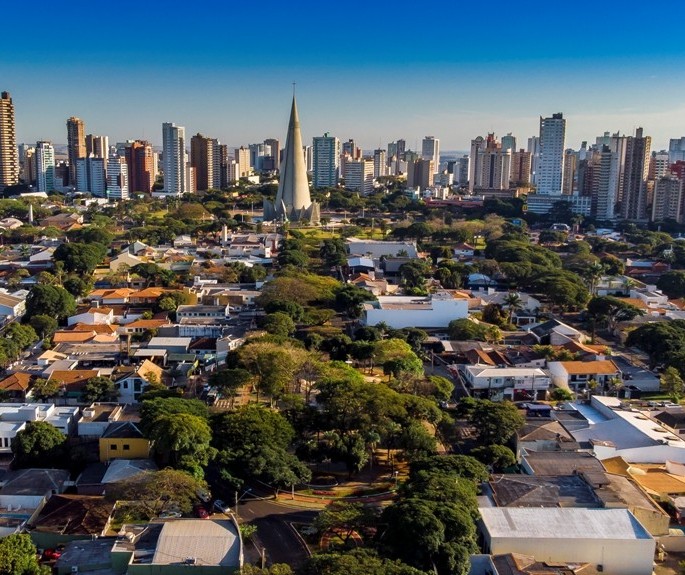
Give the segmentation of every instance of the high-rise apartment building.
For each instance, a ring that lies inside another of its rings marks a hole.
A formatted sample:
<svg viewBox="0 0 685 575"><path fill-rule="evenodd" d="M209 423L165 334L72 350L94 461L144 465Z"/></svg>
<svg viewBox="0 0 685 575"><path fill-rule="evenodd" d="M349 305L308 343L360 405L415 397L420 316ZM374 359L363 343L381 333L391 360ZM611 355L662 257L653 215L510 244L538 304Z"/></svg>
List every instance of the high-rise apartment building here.
<svg viewBox="0 0 685 575"><path fill-rule="evenodd" d="M24 151L23 160L20 167L20 179L25 183L30 185L34 184L36 179L35 152L35 147L31 146L27 146Z"/></svg>
<svg viewBox="0 0 685 575"><path fill-rule="evenodd" d="M668 151L655 152L657 151L651 153L648 176L649 180L657 180L670 174L670 170L669 169L671 164Z"/></svg>
<svg viewBox="0 0 685 575"><path fill-rule="evenodd" d="M38 192L52 192L55 188L55 158L54 149L50 141L40 141L36 143L35 155L36 177L36 187Z"/></svg>
<svg viewBox="0 0 685 575"><path fill-rule="evenodd" d="M624 219L633 220L647 220L647 179L649 168L649 161L651 149L651 138L643 135L643 128L637 128L635 136L626 137L625 167L622 186L621 203L621 215Z"/></svg>
<svg viewBox="0 0 685 575"><path fill-rule="evenodd" d="M216 149L216 140L204 136L199 133L191 137L191 148L190 159L191 165L196 169L196 181L197 189L201 191L209 190L214 187L214 172L216 167L214 158ZM216 159L220 162L220 157Z"/></svg>
<svg viewBox="0 0 685 575"><path fill-rule="evenodd" d="M432 136L426 136L422 142L422 146L421 157L426 160L431 160L433 163L433 168L436 172L439 171L440 161L440 140Z"/></svg>
<svg viewBox="0 0 685 575"><path fill-rule="evenodd" d="M348 159L345 164L344 178L345 182L345 189L351 191L356 191L365 195L370 194L373 190L374 173L375 161L370 159L364 159L354 160Z"/></svg>
<svg viewBox="0 0 685 575"><path fill-rule="evenodd" d="M313 186L317 188L337 186L339 176L341 148L339 139L326 133L322 136L313 138Z"/></svg>
<svg viewBox="0 0 685 575"><path fill-rule="evenodd" d="M0 192L9 186L16 185L19 181L20 168L16 138L15 115L14 107L12 99L8 92L2 92L0 95Z"/></svg>
<svg viewBox="0 0 685 575"><path fill-rule="evenodd" d="M387 175L387 158L386 151L381 148L374 150L373 163L374 161L374 178L378 178Z"/></svg>
<svg viewBox="0 0 685 575"><path fill-rule="evenodd" d="M264 144L269 147L270 152L270 156L272 159L272 163L273 167L271 169L278 171L280 168L280 156L281 152L280 141L275 138L264 139Z"/></svg>
<svg viewBox="0 0 685 575"><path fill-rule="evenodd" d="M531 182L531 164L532 154L522 149L517 152L513 152L511 162L511 184L518 186L528 186Z"/></svg>
<svg viewBox="0 0 685 575"><path fill-rule="evenodd" d="M562 194L567 195L572 195L575 188L577 164L578 154L572 149L567 149L565 152L563 166L563 175L562 182L563 180Z"/></svg>
<svg viewBox="0 0 685 575"><path fill-rule="evenodd" d="M76 166L78 158L83 158L87 156L86 149L86 143L84 122L80 119L72 116L68 119L66 124L67 128L67 140L69 168L69 180L68 185L76 186ZM67 186L67 181L63 183Z"/></svg>
<svg viewBox="0 0 685 575"><path fill-rule="evenodd" d="M92 134L88 134L85 139L86 153L86 157L91 157L106 159L109 153L109 141L107 136L97 136Z"/></svg>
<svg viewBox="0 0 685 575"><path fill-rule="evenodd" d="M407 171L407 184L408 188L425 190L433 185L434 179L435 168L432 160L428 159L418 158L416 160L408 162Z"/></svg>
<svg viewBox="0 0 685 575"><path fill-rule="evenodd" d="M561 113L557 113L547 118L540 117L539 147L540 151L539 170L537 174L537 194L546 195L561 195L563 187L563 167L565 143L565 126L566 122Z"/></svg>
<svg viewBox="0 0 685 575"><path fill-rule="evenodd" d="M107 195L110 200L125 200L129 198L129 187L128 168L126 158L113 154L108 158L107 165Z"/></svg>
<svg viewBox="0 0 685 575"><path fill-rule="evenodd" d="M669 161L671 164L675 163L679 161L685 161L685 136L674 139L670 139L669 144Z"/></svg>
<svg viewBox="0 0 685 575"><path fill-rule="evenodd" d="M683 181L674 175L669 175L660 178L656 181L652 206L651 217L652 221L661 221L668 219L680 222L683 215L681 211L683 202Z"/></svg>
<svg viewBox="0 0 685 575"><path fill-rule="evenodd" d="M188 192L185 141L185 127L177 126L173 123L163 123L163 161L164 183L164 194L177 196Z"/></svg>
<svg viewBox="0 0 685 575"><path fill-rule="evenodd" d="M99 157L90 156L86 158L77 158L77 163L76 190L80 192L86 192L98 197L106 197L107 186L105 160Z"/></svg>
<svg viewBox="0 0 685 575"><path fill-rule="evenodd" d="M342 143L342 149L341 153L343 156L347 155L353 160L357 160L361 159L362 155L362 149L355 143L354 139L350 139L346 142Z"/></svg>
<svg viewBox="0 0 685 575"><path fill-rule="evenodd" d="M479 137L472 141L471 148L471 173L469 177L469 189L471 193L477 189L496 189L500 190L508 188L511 175L511 150L503 150L501 145L496 139L494 134L488 134L487 140Z"/></svg>
<svg viewBox="0 0 685 575"><path fill-rule="evenodd" d="M235 149L235 153L234 157L239 166L240 177L247 177L251 175L250 149L242 146L239 148Z"/></svg>
<svg viewBox="0 0 685 575"><path fill-rule="evenodd" d="M468 184L469 186L469 193L472 194L477 184L478 176L482 162L482 155L487 144L486 140L483 137L479 136L471 141Z"/></svg>
<svg viewBox="0 0 685 575"><path fill-rule="evenodd" d="M540 155L540 138L537 136L533 136L528 139L527 146L527 150L531 155L531 180L530 180L533 185L537 185L537 181L539 169Z"/></svg>
<svg viewBox="0 0 685 575"><path fill-rule="evenodd" d="M129 193L141 192L144 193L151 193L154 184L156 172L155 167L155 156L150 143L146 141L136 140L126 145L124 155L127 164L128 178L128 189Z"/></svg>

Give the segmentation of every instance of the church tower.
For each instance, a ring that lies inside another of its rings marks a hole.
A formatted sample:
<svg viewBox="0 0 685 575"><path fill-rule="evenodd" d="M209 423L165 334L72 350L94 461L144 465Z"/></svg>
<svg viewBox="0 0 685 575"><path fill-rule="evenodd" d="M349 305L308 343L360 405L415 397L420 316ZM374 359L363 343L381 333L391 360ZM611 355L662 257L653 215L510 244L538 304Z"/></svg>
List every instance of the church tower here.
<svg viewBox="0 0 685 575"><path fill-rule="evenodd" d="M311 201L303 149L298 112L295 97L293 96L291 111L283 160L280 167L280 177L277 195L274 203L264 199L264 220L300 221L307 220L314 224L318 224L320 217L319 204Z"/></svg>

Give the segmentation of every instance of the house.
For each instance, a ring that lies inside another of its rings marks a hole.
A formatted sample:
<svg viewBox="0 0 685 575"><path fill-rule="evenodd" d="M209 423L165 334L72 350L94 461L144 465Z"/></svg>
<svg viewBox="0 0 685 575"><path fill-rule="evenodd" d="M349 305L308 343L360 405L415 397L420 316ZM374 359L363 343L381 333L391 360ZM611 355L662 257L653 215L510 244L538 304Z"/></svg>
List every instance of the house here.
<svg viewBox="0 0 685 575"><path fill-rule="evenodd" d="M127 480L146 472L153 472L159 470L154 461L147 459L111 459L107 464L106 472L102 476L101 481L104 491L108 484L116 483Z"/></svg>
<svg viewBox="0 0 685 575"><path fill-rule="evenodd" d="M233 520L182 519L150 524L144 527L136 525L123 525L122 530L123 536L116 541L112 550L112 562L122 566L128 564L127 575L142 575L152 573L159 575L172 575L181 571L190 575L196 570L203 575L227 575L240 573L243 563L243 547L237 523ZM145 528L145 537L139 536ZM140 557L145 557L145 563L141 562Z"/></svg>
<svg viewBox="0 0 685 575"><path fill-rule="evenodd" d="M136 424L130 421L123 421L119 422L112 422L99 440L99 445L100 461L105 462L115 459L148 459L151 451L151 444L149 440L145 438Z"/></svg>
<svg viewBox="0 0 685 575"><path fill-rule="evenodd" d="M531 556L540 561L559 563L591 564L601 566L600 570L608 575L652 575L656 544L654 539L628 509L543 508L482 508L480 526L485 551L494 554L516 553Z"/></svg>
<svg viewBox="0 0 685 575"><path fill-rule="evenodd" d="M177 320L188 319L208 319L225 320L229 313L229 305L216 305L218 306L196 304L198 305L181 305L177 307L176 314Z"/></svg>
<svg viewBox="0 0 685 575"><path fill-rule="evenodd" d="M105 307L113 305L128 304L130 295L136 291L136 290L129 288L118 288L116 289L100 289L92 291L85 297L92 302L96 302Z"/></svg>
<svg viewBox="0 0 685 575"><path fill-rule="evenodd" d="M125 335L136 335L143 334L150 331L154 332L155 331L162 327L171 325L168 319L139 319L130 323L122 325L118 328L120 334Z"/></svg>
<svg viewBox="0 0 685 575"><path fill-rule="evenodd" d="M84 311L68 318L67 323L70 326L78 323L91 324L110 324L114 322L114 308L96 307L92 307Z"/></svg>
<svg viewBox="0 0 685 575"><path fill-rule="evenodd" d="M496 400L544 399L550 384L550 376L546 371L540 368L506 367L495 367L487 365L462 365L459 369L467 385L476 395Z"/></svg>
<svg viewBox="0 0 685 575"><path fill-rule="evenodd" d="M533 422L529 420L519 432L517 436L517 453L537 451L575 451L580 447L568 430L558 421L537 421Z"/></svg>
<svg viewBox="0 0 685 575"><path fill-rule="evenodd" d="M475 253L475 248L469 244L463 242L458 244L452 248L453 252L453 257L457 259L466 259L473 258Z"/></svg>
<svg viewBox="0 0 685 575"><path fill-rule="evenodd" d="M93 539L105 536L110 525L115 503L100 496L89 496L70 494L59 494L51 497L41 510L36 518L32 520L29 527L31 538L38 548L54 548L74 540Z"/></svg>
<svg viewBox="0 0 685 575"><path fill-rule="evenodd" d="M27 391L32 380L32 376L29 374L20 372L16 372L9 375L0 382L0 398L4 401L19 401L23 402L26 398Z"/></svg>
<svg viewBox="0 0 685 575"><path fill-rule="evenodd" d="M77 434L79 437L98 438L103 435L111 423L119 420L134 421L139 421L137 413L130 405L122 405L115 403L94 402L88 406L81 409L81 414L77 423Z"/></svg>
<svg viewBox="0 0 685 575"><path fill-rule="evenodd" d="M171 289L159 287L148 287L131 293L129 297L129 303L136 305L154 305L160 297L166 294L177 291Z"/></svg>
<svg viewBox="0 0 685 575"><path fill-rule="evenodd" d="M445 291L432 294L426 297L406 296L380 296L376 301L363 304L364 322L366 326L374 326L382 322L395 329L407 327L446 328L452 320L468 318L468 303L466 299L457 298Z"/></svg>
<svg viewBox="0 0 685 575"><path fill-rule="evenodd" d="M506 553L508 554L488 555L479 554L470 556L470 566L469 575L587 575L594 575L596 571L593 566L587 563L579 564L575 562L571 563L538 561L535 557L528 556L516 553Z"/></svg>
<svg viewBox="0 0 685 575"><path fill-rule="evenodd" d="M60 385L61 391L60 393L62 397L69 398L79 401L82 397L85 386L89 379L100 376L100 370L86 369L73 369L71 370L55 370L50 373L47 381L55 381Z"/></svg>
<svg viewBox="0 0 685 575"><path fill-rule="evenodd" d="M109 266L110 272L117 272L121 269L127 268L125 269L131 268L139 264L146 263L147 260L132 254L127 250L126 250L110 260Z"/></svg>
<svg viewBox="0 0 685 575"><path fill-rule="evenodd" d="M348 282L368 291L376 296L387 295L396 292L399 286L389 284L387 280L383 279L376 279L369 274L360 273L353 276Z"/></svg>
<svg viewBox="0 0 685 575"><path fill-rule="evenodd" d="M350 255L369 256L375 259L379 259L383 257L403 256L408 258L415 259L419 257L417 247L415 242L407 241L395 241L367 240L351 237L346 240L347 250Z"/></svg>
<svg viewBox="0 0 685 575"><path fill-rule="evenodd" d="M58 214L46 217L40 220L40 225L43 227L57 227L63 231L67 231L81 227L80 224L83 224L84 218L82 214L74 213L58 213Z"/></svg>
<svg viewBox="0 0 685 575"><path fill-rule="evenodd" d="M7 454L11 452L11 443L18 432L25 428L27 423L31 421L43 421L52 425L66 435L71 435L76 427L76 418L78 414L78 408L71 406L57 406L53 404L23 403L0 403L0 454Z"/></svg>
<svg viewBox="0 0 685 575"><path fill-rule="evenodd" d="M588 452L565 451L535 451L533 452L522 452L521 459L521 468L524 473L543 476L566 475L573 475L580 472L595 473L601 473L605 471L601 461Z"/></svg>
<svg viewBox="0 0 685 575"><path fill-rule="evenodd" d="M540 324L530 325L523 328L534 337L538 344L547 345L563 345L570 341L585 342L585 336L578 330L565 324L559 320L553 319Z"/></svg>
<svg viewBox="0 0 685 575"><path fill-rule="evenodd" d="M548 367L554 385L560 388L569 389L575 393L582 392L590 388L590 382L595 382L598 391L607 391L612 389L612 381L622 385L622 378L620 370L613 361L606 359L605 360L583 361L548 361Z"/></svg>
<svg viewBox="0 0 685 575"><path fill-rule="evenodd" d="M152 337L147 345L147 349L160 349L165 350L170 354L174 353L187 354L192 340L192 337Z"/></svg>
<svg viewBox="0 0 685 575"><path fill-rule="evenodd" d="M162 368L147 359L137 366L117 366L113 371L111 376L119 392L119 401L123 403L137 403L141 394L142 394L146 387L153 383L162 384L164 379Z"/></svg>
<svg viewBox="0 0 685 575"><path fill-rule="evenodd" d="M23 316L26 310L26 297L19 297L12 295L0 293L0 322L2 322Z"/></svg>

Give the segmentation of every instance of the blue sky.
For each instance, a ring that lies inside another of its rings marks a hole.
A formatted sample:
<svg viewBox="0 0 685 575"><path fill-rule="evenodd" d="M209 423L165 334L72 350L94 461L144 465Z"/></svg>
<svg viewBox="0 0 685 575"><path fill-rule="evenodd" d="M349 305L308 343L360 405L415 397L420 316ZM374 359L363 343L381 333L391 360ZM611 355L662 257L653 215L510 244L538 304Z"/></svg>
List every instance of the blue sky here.
<svg viewBox="0 0 685 575"><path fill-rule="evenodd" d="M296 84L304 139L329 131L343 140L354 137L366 150L402 137L413 148L425 134L440 137L442 149L466 149L471 139L493 130L500 136L512 131L521 145L538 131L538 117L561 111L567 119L567 146L575 147L607 130L629 132L642 125L657 149L666 146L669 138L685 135L685 45L682 41L683 3L662 1L658 10L629 2L563 3L535 0L527 2L371 2L367 3L259 2L165 2L109 3L74 1L62 5L35 0L30 7L14 2L3 7L3 19L17 24L6 28L0 48L0 89L10 91L16 104L18 141L66 140L65 118L75 114L85 120L87 133L110 135L110 141L144 137L159 145L162 121L172 121L186 127L188 136L199 131L234 146L276 137L284 139L293 80Z"/></svg>

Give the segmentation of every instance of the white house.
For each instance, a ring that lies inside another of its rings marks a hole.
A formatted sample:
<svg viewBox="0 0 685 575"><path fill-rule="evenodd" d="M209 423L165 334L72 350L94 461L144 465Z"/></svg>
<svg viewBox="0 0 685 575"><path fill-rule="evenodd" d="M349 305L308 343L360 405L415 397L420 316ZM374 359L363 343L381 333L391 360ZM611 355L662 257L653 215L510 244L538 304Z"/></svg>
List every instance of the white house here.
<svg viewBox="0 0 685 575"><path fill-rule="evenodd" d="M25 428L27 421L43 421L52 425L66 435L70 434L74 429L79 408L72 406L57 406L53 404L43 404L33 403L17 404L5 403L0 405L0 453L11 453L11 442L18 432Z"/></svg>
<svg viewBox="0 0 685 575"><path fill-rule="evenodd" d="M588 382L592 381L596 382L598 391L607 390L610 388L611 380L615 378L621 379L621 372L613 361L605 359L606 360L584 361L552 361L548 362L548 368L552 376L552 380L555 386L568 389L577 392L585 390L588 386Z"/></svg>
<svg viewBox="0 0 685 575"><path fill-rule="evenodd" d="M377 301L364 303L364 323L369 326L374 326L382 322L396 329L408 327L441 328L447 327L452 320L468 318L468 301L464 299L458 299L448 292L439 292L426 297L406 296L380 296Z"/></svg>
<svg viewBox="0 0 685 575"><path fill-rule="evenodd" d="M515 553L534 557L539 561L549 563L589 563L608 575L652 575L656 541L628 509L543 508L518 508L484 507L479 509L481 516L481 531L483 535L485 551L494 554Z"/></svg>
<svg viewBox="0 0 685 575"><path fill-rule="evenodd" d="M362 256L368 255L374 258L388 257L402 255L413 259L418 258L418 250L415 242L407 241L395 241L367 240L351 237L346 240L347 247L349 254Z"/></svg>
<svg viewBox="0 0 685 575"><path fill-rule="evenodd" d="M475 392L489 395L491 399L519 399L524 395L535 398L539 396L544 397L550 385L550 376L546 371L540 368L520 367L496 367L485 365L461 365L460 371L470 388Z"/></svg>
<svg viewBox="0 0 685 575"><path fill-rule="evenodd" d="M153 380L157 383L163 383L163 371L161 367L146 359L137 366L118 366L111 375L119 392L119 402L128 404L131 403L137 403L146 386L150 385Z"/></svg>
<svg viewBox="0 0 685 575"><path fill-rule="evenodd" d="M225 319L229 314L229 305L204 305L198 304L196 305L179 305L175 313L178 321L184 319Z"/></svg>
<svg viewBox="0 0 685 575"><path fill-rule="evenodd" d="M0 320L19 318L24 315L26 308L26 297L21 298L14 295L0 293Z"/></svg>
<svg viewBox="0 0 685 575"><path fill-rule="evenodd" d="M96 307L92 307L85 312L69 317L67 321L69 326L81 323L89 325L106 324L111 324L114 320L114 311L112 308Z"/></svg>

